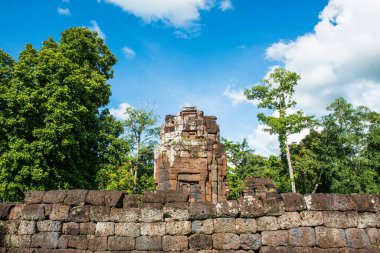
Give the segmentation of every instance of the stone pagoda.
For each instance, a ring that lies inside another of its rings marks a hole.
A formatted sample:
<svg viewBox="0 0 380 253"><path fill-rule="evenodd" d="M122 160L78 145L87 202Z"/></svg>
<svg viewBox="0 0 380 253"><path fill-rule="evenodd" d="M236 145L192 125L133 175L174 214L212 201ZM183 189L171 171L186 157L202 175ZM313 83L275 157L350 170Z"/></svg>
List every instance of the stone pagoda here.
<svg viewBox="0 0 380 253"><path fill-rule="evenodd" d="M216 122L216 117L212 116L204 116L204 113L195 107L183 107L181 111L176 116L172 115L166 115L165 122L161 127L160 136L161 142L157 147L155 153L155 169L154 173L156 188L158 190L182 190L189 193L190 197L190 202L216 202L226 200L226 195L228 190L226 184L226 153L224 148L220 141L219 127Z"/></svg>

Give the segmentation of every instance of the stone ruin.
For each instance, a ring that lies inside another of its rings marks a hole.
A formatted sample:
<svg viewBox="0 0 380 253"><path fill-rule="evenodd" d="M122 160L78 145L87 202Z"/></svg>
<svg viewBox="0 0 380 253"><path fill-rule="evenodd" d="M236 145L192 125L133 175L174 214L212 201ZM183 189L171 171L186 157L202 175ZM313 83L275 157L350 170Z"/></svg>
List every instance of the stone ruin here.
<svg viewBox="0 0 380 253"><path fill-rule="evenodd" d="M253 176L255 177L248 177L244 180L246 181L245 187L243 191L243 197L255 195L256 196L261 196L265 195L268 193L277 193L277 191L276 187L274 183L271 179L267 178L263 178L258 176Z"/></svg>
<svg viewBox="0 0 380 253"><path fill-rule="evenodd" d="M172 115L167 115L164 123L161 128L160 135L161 143L157 146L155 154L155 169L154 174L156 189L165 191L172 190L182 190L189 194L189 202L215 202L225 201L228 190L226 183L226 153L224 147L220 142L220 136L219 127L214 116L205 116L203 112L194 107L183 107L181 111L176 116Z"/></svg>

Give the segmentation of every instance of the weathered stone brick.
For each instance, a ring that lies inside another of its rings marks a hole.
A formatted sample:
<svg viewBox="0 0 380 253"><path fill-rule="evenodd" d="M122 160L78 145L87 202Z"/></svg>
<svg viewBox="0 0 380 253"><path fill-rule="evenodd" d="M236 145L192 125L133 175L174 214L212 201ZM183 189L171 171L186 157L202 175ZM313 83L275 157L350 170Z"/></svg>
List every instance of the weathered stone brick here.
<svg viewBox="0 0 380 253"><path fill-rule="evenodd" d="M29 248L31 244L31 236L29 235L11 235L10 238L10 244L12 247L19 248Z"/></svg>
<svg viewBox="0 0 380 253"><path fill-rule="evenodd" d="M361 194L352 194L351 197L356 204L357 211L362 212L376 212L380 210L380 206L379 199L377 195Z"/></svg>
<svg viewBox="0 0 380 253"><path fill-rule="evenodd" d="M239 249L240 245L240 238L238 235L230 233L216 233L212 235L213 243L213 248L218 250L225 249L230 250L235 249Z"/></svg>
<svg viewBox="0 0 380 253"><path fill-rule="evenodd" d="M89 223L80 223L79 230L80 234L85 235L94 235L96 230L96 224L91 222L87 222Z"/></svg>
<svg viewBox="0 0 380 253"><path fill-rule="evenodd" d="M69 221L80 222L87 222L91 219L89 218L90 212L90 206L76 206L71 209L69 213L69 217L68 219Z"/></svg>
<svg viewBox="0 0 380 253"><path fill-rule="evenodd" d="M244 198L240 204L241 208L240 210L241 212L241 217L245 217L252 218L263 216L265 213L265 209L263 204L262 201L255 197L251 197L249 198Z"/></svg>
<svg viewBox="0 0 380 253"><path fill-rule="evenodd" d="M141 199L142 202L147 203L164 203L166 202L165 197L165 191L158 190L156 191L146 191L142 194Z"/></svg>
<svg viewBox="0 0 380 253"><path fill-rule="evenodd" d="M213 219L207 219L205 220L196 220L192 221L192 231L193 233L210 234L214 233L214 224Z"/></svg>
<svg viewBox="0 0 380 253"><path fill-rule="evenodd" d="M301 226L316 226L323 225L323 213L320 211L303 211L300 213L301 221Z"/></svg>
<svg viewBox="0 0 380 253"><path fill-rule="evenodd" d="M287 229L301 226L301 218L298 212L286 212L284 215L277 217L277 222L280 229Z"/></svg>
<svg viewBox="0 0 380 253"><path fill-rule="evenodd" d="M155 223L141 223L141 235L158 236L164 236L166 231L165 222L157 222Z"/></svg>
<svg viewBox="0 0 380 253"><path fill-rule="evenodd" d="M367 234L372 245L380 245L380 231L376 228L366 228L365 230Z"/></svg>
<svg viewBox="0 0 380 253"><path fill-rule="evenodd" d="M339 194L327 194L328 197L332 198L332 204L328 210L345 211L352 211L357 210L357 205L353 198L349 195Z"/></svg>
<svg viewBox="0 0 380 253"><path fill-rule="evenodd" d="M98 237L100 236L95 236L97 237L92 237L88 239L88 249L93 251L100 252L98 251L103 251L107 250L108 244L108 238L104 236Z"/></svg>
<svg viewBox="0 0 380 253"><path fill-rule="evenodd" d="M214 220L214 228L216 233L235 233L236 229L236 227L235 218L218 218Z"/></svg>
<svg viewBox="0 0 380 253"><path fill-rule="evenodd" d="M64 249L71 248L77 249L80 250L86 250L88 247L88 242L89 244L87 237L82 235L64 235L60 237L58 241L58 248Z"/></svg>
<svg viewBox="0 0 380 253"><path fill-rule="evenodd" d="M43 202L43 199L45 192L41 191L37 191L31 190L33 191L27 191L27 194L26 192L24 202L27 204L39 204Z"/></svg>
<svg viewBox="0 0 380 253"><path fill-rule="evenodd" d="M166 233L170 235L188 235L191 233L192 229L192 225L191 221L167 221L166 224Z"/></svg>
<svg viewBox="0 0 380 253"><path fill-rule="evenodd" d="M199 250L208 250L212 249L213 245L213 239L211 235L199 234L194 234L189 237L189 247L190 249Z"/></svg>
<svg viewBox="0 0 380 253"><path fill-rule="evenodd" d="M187 236L163 236L162 239L162 247L164 251L170 251L179 252L188 249L188 240Z"/></svg>
<svg viewBox="0 0 380 253"><path fill-rule="evenodd" d="M65 197L64 204L75 206L80 206L85 205L86 199L86 198L88 191L86 190L70 190L67 192L67 196Z"/></svg>
<svg viewBox="0 0 380 253"><path fill-rule="evenodd" d="M104 206L91 206L90 209L90 221L101 222L110 221L110 207Z"/></svg>
<svg viewBox="0 0 380 253"><path fill-rule="evenodd" d="M120 237L110 236L108 239L108 250L114 251L133 250L135 249L135 238L131 237Z"/></svg>
<svg viewBox="0 0 380 253"><path fill-rule="evenodd" d="M117 191L105 191L105 205L111 207L123 207L123 199L125 194L123 193L125 192Z"/></svg>
<svg viewBox="0 0 380 253"><path fill-rule="evenodd" d="M136 249L142 251L146 251L144 250L151 251L158 251L162 250L162 244L161 237L159 236L141 236L137 238L136 239Z"/></svg>
<svg viewBox="0 0 380 253"><path fill-rule="evenodd" d="M215 204L214 204L207 202L201 202L197 203L191 203L189 207L190 219L197 220L212 218L214 218L216 215L216 209Z"/></svg>
<svg viewBox="0 0 380 253"><path fill-rule="evenodd" d="M331 209L333 202L331 197L321 193L319 193L315 194L305 195L304 198L306 205L308 210L319 211L327 210L331 210Z"/></svg>
<svg viewBox="0 0 380 253"><path fill-rule="evenodd" d="M261 246L261 235L259 234L241 234L240 237L240 245L242 249L247 250L258 250Z"/></svg>
<svg viewBox="0 0 380 253"><path fill-rule="evenodd" d="M115 235L118 236L136 237L140 236L140 231L141 227L140 223L115 223Z"/></svg>
<svg viewBox="0 0 380 253"><path fill-rule="evenodd" d="M289 239L288 231L284 230L279 230L277 231L264 231L261 233L262 243L263 245L274 246L272 247L280 246L284 246L288 245Z"/></svg>
<svg viewBox="0 0 380 253"><path fill-rule="evenodd" d="M123 208L129 208L133 207L134 208L138 207L138 205L140 201L140 196L138 195L125 195L123 201Z"/></svg>
<svg viewBox="0 0 380 253"><path fill-rule="evenodd" d="M36 222L34 221L20 221L18 229L18 234L21 235L31 235L35 233L36 231Z"/></svg>
<svg viewBox="0 0 380 253"><path fill-rule="evenodd" d="M93 206L101 206L105 205L105 191L95 190L91 190L87 193L85 202Z"/></svg>
<svg viewBox="0 0 380 253"><path fill-rule="evenodd" d="M38 221L37 223L37 227L38 231L43 232L60 232L61 228L61 223L60 221L56 221L44 220L42 221Z"/></svg>
<svg viewBox="0 0 380 253"><path fill-rule="evenodd" d="M43 203L54 204L59 203L63 203L67 195L68 191L66 190L54 190L46 192L43 198Z"/></svg>
<svg viewBox="0 0 380 253"><path fill-rule="evenodd" d="M315 228L316 238L316 245L322 248L333 248L346 247L347 245L346 243L345 232L343 229L331 228L321 227L317 227Z"/></svg>
<svg viewBox="0 0 380 253"><path fill-rule="evenodd" d="M139 219L139 209L137 208L128 208L124 209L120 208L111 208L110 215L110 221L121 222L126 222L130 223L133 222L137 222Z"/></svg>
<svg viewBox="0 0 380 253"><path fill-rule="evenodd" d="M257 230L260 231L273 230L277 230L278 228L277 220L276 217L268 216L266 217L261 217L257 219L256 218L257 224Z"/></svg>
<svg viewBox="0 0 380 253"><path fill-rule="evenodd" d="M330 211L324 211L323 214L323 222L326 227L340 228L357 227L358 221L358 216L357 212L350 212Z"/></svg>
<svg viewBox="0 0 380 253"><path fill-rule="evenodd" d="M257 223L255 219L247 218L238 218L235 220L236 228L236 233L240 234L255 233L256 233L257 229Z"/></svg>
<svg viewBox="0 0 380 253"><path fill-rule="evenodd" d="M0 220L7 220L12 208L15 206L11 204L1 203L0 204Z"/></svg>
<svg viewBox="0 0 380 253"><path fill-rule="evenodd" d="M71 222L67 223L64 223L62 226L62 233L68 235L78 235L80 232L80 227L79 223Z"/></svg>
<svg viewBox="0 0 380 253"><path fill-rule="evenodd" d="M237 217L240 213L240 206L237 200L230 200L229 201L225 201L219 202L216 204L216 211L217 217Z"/></svg>
<svg viewBox="0 0 380 253"><path fill-rule="evenodd" d="M263 199L264 211L265 214L268 215L274 215L276 216L284 214L285 212L284 202L283 202L282 198L278 197L279 198L268 198L268 197ZM269 194L268 192L267 195ZM276 194L278 193L273 193Z"/></svg>
<svg viewBox="0 0 380 253"><path fill-rule="evenodd" d="M188 203L182 202L174 202L170 203L166 203L164 207L163 208L164 216L165 220L188 220L190 217L188 206L189 206Z"/></svg>
<svg viewBox="0 0 380 253"><path fill-rule="evenodd" d="M42 232L32 236L32 239L31 246L36 248L40 247L43 248L52 249L57 248L58 244L59 236L59 232Z"/></svg>
<svg viewBox="0 0 380 253"><path fill-rule="evenodd" d="M50 215L52 211L52 204L44 204L45 208L45 217L51 216Z"/></svg>
<svg viewBox="0 0 380 253"><path fill-rule="evenodd" d="M358 216L358 228L378 227L380 227L380 216L374 213L364 212L366 213L359 213Z"/></svg>
<svg viewBox="0 0 380 253"><path fill-rule="evenodd" d="M165 191L165 203L174 202L187 202L189 198L189 194L188 193L181 190L167 190L169 191Z"/></svg>
<svg viewBox="0 0 380 253"><path fill-rule="evenodd" d="M30 205L25 205L22 211L21 212L21 219L26 220L41 220L45 218L45 212L44 205L42 204L32 204Z"/></svg>
<svg viewBox="0 0 380 253"><path fill-rule="evenodd" d="M140 211L140 215L139 220L142 222L152 222L163 221L163 210L157 209L146 208L142 208Z"/></svg>
<svg viewBox="0 0 380 253"><path fill-rule="evenodd" d="M49 219L52 220L65 221L69 219L70 206L69 205L57 204L53 204L52 206L52 210L49 216Z"/></svg>
<svg viewBox="0 0 380 253"><path fill-rule="evenodd" d="M115 230L114 229L114 223L112 222L99 222L96 224L96 228L95 235L98 236L109 236L114 235Z"/></svg>
<svg viewBox="0 0 380 253"><path fill-rule="evenodd" d="M316 242L315 239L315 232L313 228L305 227L302 227L298 228L293 228L289 230L289 244L296 247L310 247L314 246Z"/></svg>
<svg viewBox="0 0 380 253"><path fill-rule="evenodd" d="M346 230L346 233L347 245L352 248L368 248L371 244L371 243L367 234L364 229L352 228L350 228Z"/></svg>
<svg viewBox="0 0 380 253"><path fill-rule="evenodd" d="M12 208L10 209L10 213L9 210L9 208L6 213L9 213L9 214L8 217L9 220L19 220L21 217L22 211L25 205L26 204L17 204ZM0 209L0 213L2 212ZM1 217L1 213L0 216ZM1 203L0 205L1 206ZM1 207L0 208L1 210ZM1 218L0 219L1 221Z"/></svg>
<svg viewBox="0 0 380 253"><path fill-rule="evenodd" d="M289 212L300 211L305 210L306 208L306 204L303 195L298 193L284 193L280 196L282 196L284 203L285 210Z"/></svg>

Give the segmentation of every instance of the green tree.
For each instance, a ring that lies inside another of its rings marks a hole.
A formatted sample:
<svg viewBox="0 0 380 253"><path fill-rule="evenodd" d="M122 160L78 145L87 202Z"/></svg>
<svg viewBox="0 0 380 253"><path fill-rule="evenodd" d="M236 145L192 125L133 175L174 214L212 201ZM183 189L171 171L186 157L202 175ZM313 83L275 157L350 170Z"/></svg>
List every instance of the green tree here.
<svg viewBox="0 0 380 253"><path fill-rule="evenodd" d="M245 96L250 100L258 100L257 104L258 108L265 108L273 111L278 112L279 116L268 116L261 112L257 115L259 120L268 127L264 130L272 134L277 134L282 154L282 157L286 157L288 165L290 179L291 183L292 191L296 193L296 187L294 178L294 174L291 162L289 147L287 141L289 135L298 133L302 130L311 126L314 122L312 116L305 116L302 111L297 111L293 113L289 113L289 110L295 107L296 103L293 99L293 95L300 76L295 73L286 70L282 68L277 68L270 74L268 79L264 79L262 83L244 91Z"/></svg>
<svg viewBox="0 0 380 253"><path fill-rule="evenodd" d="M96 177L100 162L99 134L102 130L103 125L102 108L108 104L111 93L110 85L105 82L113 76L112 68L117 60L97 34L85 28L72 28L63 32L59 42L55 42L51 37L45 41L40 50L36 50L29 43L16 61L0 50L0 89L1 93L0 102L1 131L0 154L0 194L4 200L16 200L21 198L24 191L31 189L43 190L61 188L96 188Z"/></svg>

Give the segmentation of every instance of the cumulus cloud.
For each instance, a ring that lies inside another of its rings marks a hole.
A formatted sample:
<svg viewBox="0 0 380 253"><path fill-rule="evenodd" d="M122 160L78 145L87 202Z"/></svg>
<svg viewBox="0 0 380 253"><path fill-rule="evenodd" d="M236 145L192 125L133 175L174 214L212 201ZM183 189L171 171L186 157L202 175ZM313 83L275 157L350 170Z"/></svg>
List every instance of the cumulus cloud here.
<svg viewBox="0 0 380 253"><path fill-rule="evenodd" d="M71 14L70 9L68 8L64 8L58 7L57 10L58 14L66 16L70 16Z"/></svg>
<svg viewBox="0 0 380 253"><path fill-rule="evenodd" d="M248 100L244 94L244 90L243 89L235 90L230 86L228 86L224 92L223 95L231 99L232 103L233 106L237 106L239 104L247 102L248 103L255 105L257 104L257 101L249 100Z"/></svg>
<svg viewBox="0 0 380 253"><path fill-rule="evenodd" d="M234 8L234 7L231 1L229 0L224 0L222 1L221 1L219 5L219 9L224 12L224 11L231 10Z"/></svg>
<svg viewBox="0 0 380 253"><path fill-rule="evenodd" d="M123 55L127 58L130 59L135 57L136 55L135 51L132 49L126 46L122 48Z"/></svg>
<svg viewBox="0 0 380 253"><path fill-rule="evenodd" d="M91 27L90 25L89 29L98 33L98 36L104 40L105 40L106 37L104 33L100 28L98 24L95 20L93 20L89 23L91 23Z"/></svg>
<svg viewBox="0 0 380 253"><path fill-rule="evenodd" d="M133 106L125 102L120 104L119 105L117 108L111 108L110 110L110 114L114 116L115 118L120 120L124 120L128 119L128 114L126 114L126 109Z"/></svg>
<svg viewBox="0 0 380 253"><path fill-rule="evenodd" d="M380 92L380 73L378 69L380 65L380 30L377 26L380 22L380 1L374 0L330 0L328 4L320 14L319 20L312 33L306 34L293 41L285 42L281 41L274 44L266 50L266 56L270 59L281 62L286 68L302 75L295 97L300 107L307 112L318 114L325 113L324 109L337 97L341 96L358 105L365 105L374 110L380 110L380 99L378 99Z"/></svg>

